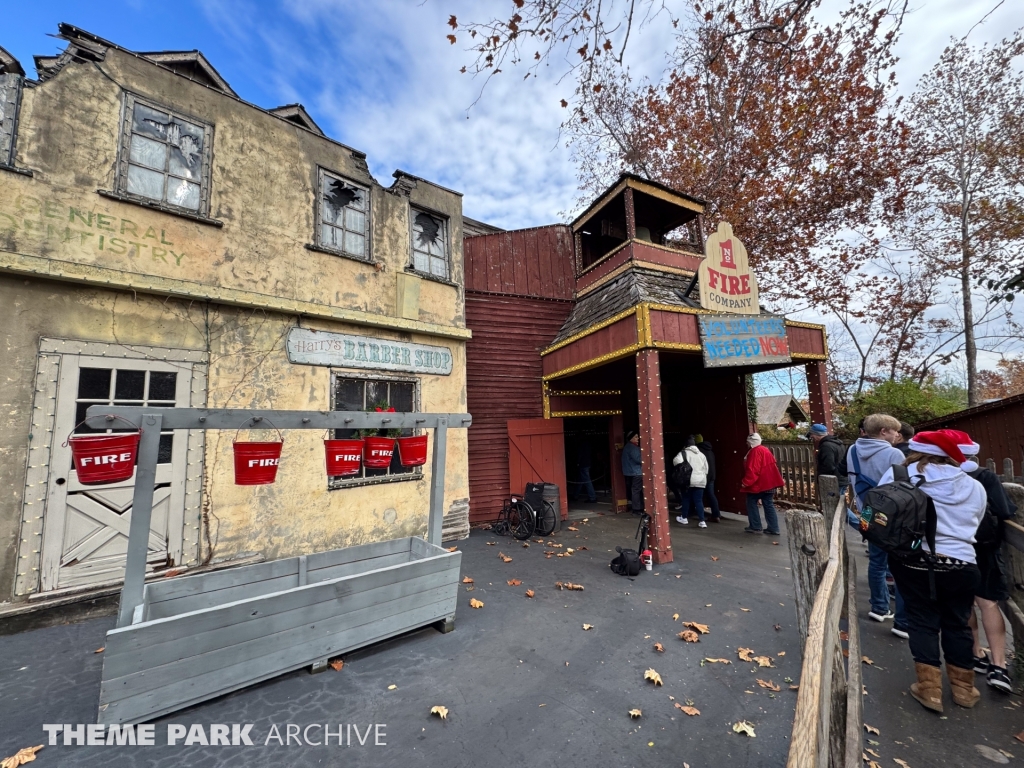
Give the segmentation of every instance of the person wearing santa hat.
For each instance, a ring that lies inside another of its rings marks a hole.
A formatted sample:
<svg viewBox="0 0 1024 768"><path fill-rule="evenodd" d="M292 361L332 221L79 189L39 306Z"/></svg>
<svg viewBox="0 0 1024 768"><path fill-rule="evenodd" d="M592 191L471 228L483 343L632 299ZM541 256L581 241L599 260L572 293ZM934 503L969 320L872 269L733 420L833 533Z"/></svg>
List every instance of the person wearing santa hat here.
<svg viewBox="0 0 1024 768"><path fill-rule="evenodd" d="M905 461L912 482L931 498L936 511L935 558L933 562L934 587L932 591L929 567L922 555L890 559L890 568L903 598L908 622L910 649L915 662L917 681L911 687L911 695L927 709L943 712L940 642L954 702L963 707L973 707L981 696L974 685L973 638L969 622L980 577L973 545L975 534L986 509L986 494L981 484L961 470L960 465L966 460L959 446L963 439L950 429L918 433L910 442L910 452ZM879 485L893 482L894 474L891 468L879 481ZM931 551L925 541L921 548Z"/></svg>
<svg viewBox="0 0 1024 768"><path fill-rule="evenodd" d="M971 611L970 623L974 640L974 672L985 675L987 684L994 689L1007 693L1013 692L1006 665L1006 629L999 602L1009 598L1009 590L1004 574L1004 567L1001 549L1002 539L1002 524L995 533L997 539L974 543L974 547L981 579L975 595L975 603L980 611L991 656L986 656L981 646L976 613ZM961 465L962 470L981 483L986 492L988 508L996 519L1000 521L1013 518L1017 508L1009 498L998 476L990 469L978 466L977 459L981 448L966 432L955 431L958 436L958 447L968 460Z"/></svg>

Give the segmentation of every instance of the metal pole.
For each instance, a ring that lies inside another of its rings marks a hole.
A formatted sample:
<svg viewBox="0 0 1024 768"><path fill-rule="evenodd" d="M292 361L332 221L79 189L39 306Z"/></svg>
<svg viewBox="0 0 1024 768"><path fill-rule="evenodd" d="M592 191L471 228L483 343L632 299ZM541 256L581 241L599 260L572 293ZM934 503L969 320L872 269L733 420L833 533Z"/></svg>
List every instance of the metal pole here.
<svg viewBox="0 0 1024 768"><path fill-rule="evenodd" d="M142 419L143 431L140 443L135 481L124 584L121 596L117 626L123 627L131 625L135 608L143 603L143 597L149 536L157 467L162 419L160 414L146 413Z"/></svg>
<svg viewBox="0 0 1024 768"><path fill-rule="evenodd" d="M428 525L428 543L439 546L442 542L442 531L444 508L447 429L448 418L443 417L438 420L438 424L434 431L434 448L431 469L431 480L430 501Z"/></svg>

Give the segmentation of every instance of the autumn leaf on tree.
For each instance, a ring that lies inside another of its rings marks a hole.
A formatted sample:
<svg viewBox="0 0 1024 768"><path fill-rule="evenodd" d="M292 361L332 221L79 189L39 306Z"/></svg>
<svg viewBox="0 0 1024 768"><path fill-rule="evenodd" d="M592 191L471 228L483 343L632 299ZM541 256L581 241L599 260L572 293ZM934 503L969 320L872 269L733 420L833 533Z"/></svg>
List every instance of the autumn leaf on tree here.
<svg viewBox="0 0 1024 768"><path fill-rule="evenodd" d="M695 622L684 622L683 625L691 629L697 630L702 634L709 634L710 632L708 625L702 624Z"/></svg>
<svg viewBox="0 0 1024 768"><path fill-rule="evenodd" d="M681 631L678 635L678 637L686 642L693 643L699 642L700 637L698 633L692 630L688 630Z"/></svg>
<svg viewBox="0 0 1024 768"><path fill-rule="evenodd" d="M36 753L43 748L44 744L33 747L23 748L14 755L6 758L0 761L0 768L16 768L26 763L36 760Z"/></svg>
<svg viewBox="0 0 1024 768"><path fill-rule="evenodd" d="M477 609L484 607L484 603L476 598L472 598L469 603L472 608Z"/></svg>
<svg viewBox="0 0 1024 768"><path fill-rule="evenodd" d="M633 719L641 717L642 711L638 708L634 708L629 711L629 714L632 720Z"/></svg>
<svg viewBox="0 0 1024 768"><path fill-rule="evenodd" d="M652 681L655 685L655 686L659 686L663 685L662 679L660 675L652 668L646 670L644 675L644 679Z"/></svg>
<svg viewBox="0 0 1024 768"><path fill-rule="evenodd" d="M774 692L779 692L781 689L781 687L772 681L766 681L762 679L756 679L757 684L762 687L770 690Z"/></svg>
<svg viewBox="0 0 1024 768"><path fill-rule="evenodd" d="M744 734L752 738L756 736L753 725L746 721L739 721L732 726L733 731L739 734Z"/></svg>
<svg viewBox="0 0 1024 768"><path fill-rule="evenodd" d="M507 580L507 585L512 586L520 586L522 582L518 579L512 578L514 579L511 579Z"/></svg>
<svg viewBox="0 0 1024 768"><path fill-rule="evenodd" d="M431 707L430 714L437 714L442 720L446 720L448 714L448 710L445 706L439 705Z"/></svg>

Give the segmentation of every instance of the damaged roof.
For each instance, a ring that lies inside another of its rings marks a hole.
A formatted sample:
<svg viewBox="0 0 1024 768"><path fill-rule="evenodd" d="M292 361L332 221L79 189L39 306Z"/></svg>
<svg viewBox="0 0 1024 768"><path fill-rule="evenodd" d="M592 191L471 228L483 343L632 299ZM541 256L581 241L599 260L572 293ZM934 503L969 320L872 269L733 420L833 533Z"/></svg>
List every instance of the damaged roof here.
<svg viewBox="0 0 1024 768"><path fill-rule="evenodd" d="M12 74L24 76L25 73L19 61L3 47L0 47L0 74Z"/></svg>
<svg viewBox="0 0 1024 768"><path fill-rule="evenodd" d="M190 79L226 93L238 97L234 91L201 52L197 50L189 51L173 51L139 52L139 55L154 62L162 64L178 74Z"/></svg>
<svg viewBox="0 0 1024 768"><path fill-rule="evenodd" d="M278 116L303 127L322 136L325 135L322 130L310 116L301 103L285 105L269 110L271 114Z"/></svg>
<svg viewBox="0 0 1024 768"><path fill-rule="evenodd" d="M556 344L635 306L645 302L693 308L692 300L688 301L683 297L692 282L689 276L633 266L619 276L579 299L576 303L555 339L551 343Z"/></svg>

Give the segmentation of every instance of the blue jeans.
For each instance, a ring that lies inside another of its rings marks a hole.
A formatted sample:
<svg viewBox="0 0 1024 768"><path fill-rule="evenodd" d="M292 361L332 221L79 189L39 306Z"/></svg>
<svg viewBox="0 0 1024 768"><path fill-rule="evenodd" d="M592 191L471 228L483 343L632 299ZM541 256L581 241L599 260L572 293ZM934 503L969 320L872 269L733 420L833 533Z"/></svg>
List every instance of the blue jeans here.
<svg viewBox="0 0 1024 768"><path fill-rule="evenodd" d="M592 503L596 501L596 493L590 475L590 467L578 467L579 481L573 497L574 501L579 498L582 491L586 491L588 502Z"/></svg>
<svg viewBox="0 0 1024 768"><path fill-rule="evenodd" d="M704 496L708 501L708 506L710 507L713 519L720 518L721 513L718 501L715 493L714 480L708 480L706 487L704 490Z"/></svg>
<svg viewBox="0 0 1024 768"><path fill-rule="evenodd" d="M773 532L779 532L779 526L777 512L773 500L774 494L773 490L756 493L746 493L747 514L750 528L756 531L762 530L760 515L756 503L761 500L764 508L767 530Z"/></svg>
<svg viewBox="0 0 1024 768"><path fill-rule="evenodd" d="M705 519L705 515L703 503L703 497L704 489L691 487L682 492L681 498L681 508L680 515L685 518L689 517L691 506L695 507L698 515L699 521L703 522Z"/></svg>
<svg viewBox="0 0 1024 768"><path fill-rule="evenodd" d="M882 615L888 614L890 603L889 593L886 583L886 576L889 570L888 555L884 550L869 542L869 560L868 577L870 592L870 607L872 612ZM896 607L894 625L901 628L906 628L907 622L903 599L897 586L895 590L895 599Z"/></svg>

